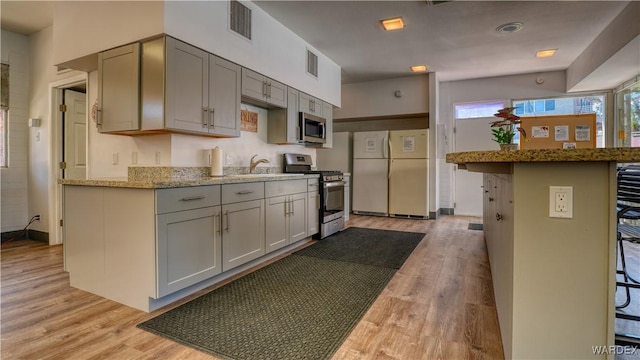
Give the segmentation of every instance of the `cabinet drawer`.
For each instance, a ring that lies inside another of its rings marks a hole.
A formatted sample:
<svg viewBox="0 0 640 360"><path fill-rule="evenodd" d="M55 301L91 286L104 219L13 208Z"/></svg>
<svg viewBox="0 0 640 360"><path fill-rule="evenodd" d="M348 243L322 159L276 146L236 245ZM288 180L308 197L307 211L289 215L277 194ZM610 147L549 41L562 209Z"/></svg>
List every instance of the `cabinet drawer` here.
<svg viewBox="0 0 640 360"><path fill-rule="evenodd" d="M307 191L311 192L314 191L319 191L319 178L314 178L312 179L308 179L307 182Z"/></svg>
<svg viewBox="0 0 640 360"><path fill-rule="evenodd" d="M156 214L160 214L178 211L187 210L206 207L220 205L220 185L213 185L209 186L204 186L164 189L156 190Z"/></svg>
<svg viewBox="0 0 640 360"><path fill-rule="evenodd" d="M228 184L222 185L222 203L227 204L240 202L252 200L263 199L265 194L264 189L264 182L253 182L255 183L250 183Z"/></svg>
<svg viewBox="0 0 640 360"><path fill-rule="evenodd" d="M307 181L303 179L299 180L272 181L265 183L265 195L267 198L277 196L293 194L307 192Z"/></svg>

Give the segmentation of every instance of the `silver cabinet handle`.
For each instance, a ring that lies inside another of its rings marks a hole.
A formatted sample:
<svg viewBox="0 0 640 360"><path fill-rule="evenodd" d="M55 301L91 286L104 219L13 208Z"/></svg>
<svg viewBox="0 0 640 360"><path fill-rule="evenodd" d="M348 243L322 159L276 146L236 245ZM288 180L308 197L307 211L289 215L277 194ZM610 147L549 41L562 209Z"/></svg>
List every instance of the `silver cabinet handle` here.
<svg viewBox="0 0 640 360"><path fill-rule="evenodd" d="M272 83L268 82L267 87L267 97L270 98L271 98L271 84Z"/></svg>
<svg viewBox="0 0 640 360"><path fill-rule="evenodd" d="M250 190L244 190L236 192L237 195L242 195L254 193L254 191Z"/></svg>
<svg viewBox="0 0 640 360"><path fill-rule="evenodd" d="M290 213L289 204L289 200L287 199L285 199L285 216L288 216Z"/></svg>
<svg viewBox="0 0 640 360"><path fill-rule="evenodd" d="M291 215L293 216L295 213L295 202L293 198L291 200Z"/></svg>
<svg viewBox="0 0 640 360"><path fill-rule="evenodd" d="M207 115L208 109L206 108L207 107L203 108L203 113L202 126L203 128L207 128L209 124L208 123L208 113Z"/></svg>
<svg viewBox="0 0 640 360"><path fill-rule="evenodd" d="M221 217L220 213L214 215L214 227L216 228L215 232L219 234L221 233L221 231L220 229L222 225L221 222Z"/></svg>
<svg viewBox="0 0 640 360"><path fill-rule="evenodd" d="M215 111L215 109L213 108L209 108L209 118L210 124L209 122L209 127L212 128L214 127Z"/></svg>
<svg viewBox="0 0 640 360"><path fill-rule="evenodd" d="M190 197L185 197L179 200L182 201L191 201L200 200L205 198L205 196L194 196Z"/></svg>
<svg viewBox="0 0 640 360"><path fill-rule="evenodd" d="M262 86L262 92L263 96L267 97L267 82L265 81L263 81Z"/></svg>
<svg viewBox="0 0 640 360"><path fill-rule="evenodd" d="M229 230L229 216L228 211L229 210L225 211L224 216L226 221L225 222L225 229L224 229L227 233Z"/></svg>

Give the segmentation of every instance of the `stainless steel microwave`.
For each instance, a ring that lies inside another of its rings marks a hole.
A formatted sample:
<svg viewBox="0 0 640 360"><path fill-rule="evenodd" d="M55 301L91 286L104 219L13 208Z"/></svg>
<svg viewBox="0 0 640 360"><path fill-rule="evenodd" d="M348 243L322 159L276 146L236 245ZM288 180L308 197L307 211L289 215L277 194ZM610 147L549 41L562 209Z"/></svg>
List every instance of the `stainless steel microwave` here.
<svg viewBox="0 0 640 360"><path fill-rule="evenodd" d="M299 118L300 122L300 140L306 143L318 144L318 145L326 143L326 121L325 119L308 113L300 112Z"/></svg>

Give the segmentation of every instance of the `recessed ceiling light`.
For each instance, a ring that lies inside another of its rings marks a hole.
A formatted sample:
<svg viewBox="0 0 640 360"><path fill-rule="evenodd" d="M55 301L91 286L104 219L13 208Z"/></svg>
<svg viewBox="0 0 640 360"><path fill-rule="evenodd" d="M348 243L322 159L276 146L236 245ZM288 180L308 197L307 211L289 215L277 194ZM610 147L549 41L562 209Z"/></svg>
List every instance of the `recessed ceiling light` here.
<svg viewBox="0 0 640 360"><path fill-rule="evenodd" d="M539 58L550 57L554 55L556 53L557 49L548 49L546 50L541 50L536 53L536 57Z"/></svg>
<svg viewBox="0 0 640 360"><path fill-rule="evenodd" d="M423 72L427 71L427 66L425 65L417 65L415 66L411 66L411 68L410 68L412 72Z"/></svg>
<svg viewBox="0 0 640 360"><path fill-rule="evenodd" d="M522 22L511 22L498 26L496 29L497 32L504 33L512 33L516 32L520 30L525 26Z"/></svg>
<svg viewBox="0 0 640 360"><path fill-rule="evenodd" d="M381 21L383 28L388 31L393 30L401 29L405 27L404 21L403 21L402 17L396 17L398 18L394 18L382 20Z"/></svg>

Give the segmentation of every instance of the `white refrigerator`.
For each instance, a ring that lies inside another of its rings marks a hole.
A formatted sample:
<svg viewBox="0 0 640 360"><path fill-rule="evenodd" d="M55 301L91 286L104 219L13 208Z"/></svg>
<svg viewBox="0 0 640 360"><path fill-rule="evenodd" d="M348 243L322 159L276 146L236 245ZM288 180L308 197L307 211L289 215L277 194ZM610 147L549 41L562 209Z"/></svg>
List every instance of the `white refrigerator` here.
<svg viewBox="0 0 640 360"><path fill-rule="evenodd" d="M389 131L372 131L368 132L356 132L353 136L353 170L352 189L353 197L352 212L357 214L387 216L388 214L388 180L389 158L389 148L388 144L389 136Z"/></svg>
<svg viewBox="0 0 640 360"><path fill-rule="evenodd" d="M389 136L390 149L389 178L389 216L409 218L428 218L428 197L429 193L428 178L428 129L414 130L390 131Z"/></svg>

